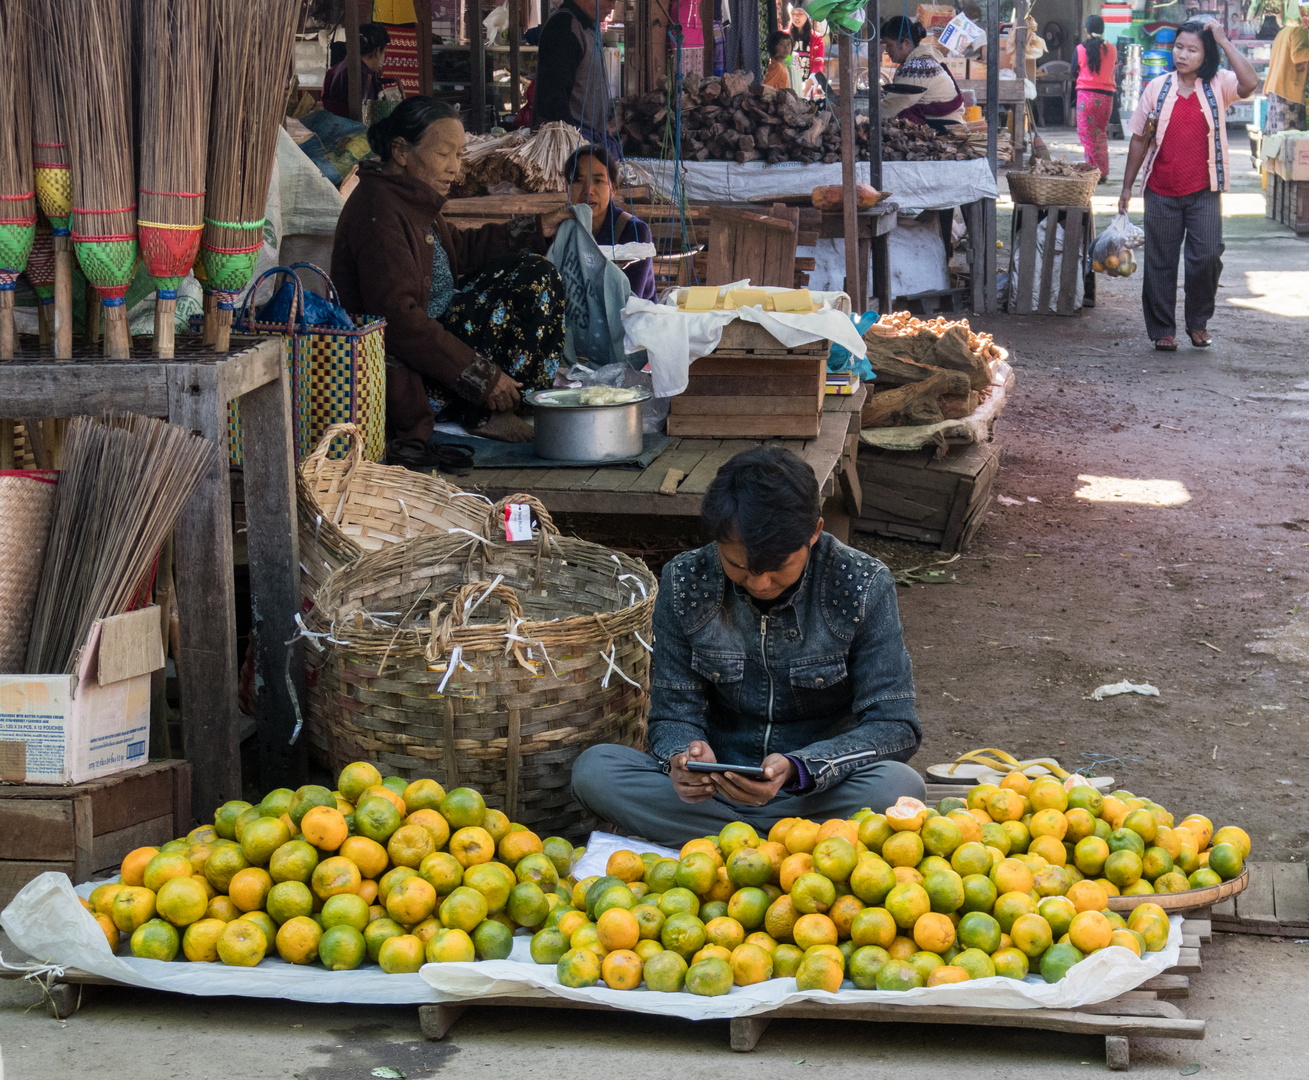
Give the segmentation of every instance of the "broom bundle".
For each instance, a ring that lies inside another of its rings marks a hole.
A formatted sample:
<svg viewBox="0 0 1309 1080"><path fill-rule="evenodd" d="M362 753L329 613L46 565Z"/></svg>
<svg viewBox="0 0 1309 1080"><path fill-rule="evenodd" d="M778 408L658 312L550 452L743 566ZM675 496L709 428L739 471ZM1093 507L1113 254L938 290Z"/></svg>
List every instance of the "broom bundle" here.
<svg viewBox="0 0 1309 1080"><path fill-rule="evenodd" d="M50 223L40 218L37 223L33 245L29 255L25 275L38 297L40 305L38 312L41 345L51 345L53 327L52 316L55 300L56 266L55 240Z"/></svg>
<svg viewBox="0 0 1309 1080"><path fill-rule="evenodd" d="M157 283L154 353L163 359L174 356L174 321L178 284L190 270L198 255L204 212L204 189L213 53L209 45L210 0L137 0L140 32L141 140L138 234L143 263Z"/></svg>
<svg viewBox="0 0 1309 1080"><path fill-rule="evenodd" d="M213 12L215 60L214 91L210 128L201 263L209 293L205 313L205 342L221 352L228 350L232 317L239 295L249 282L263 241L264 216L280 121L285 113L299 0L265 0L256 6L222 2Z"/></svg>
<svg viewBox="0 0 1309 1080"><path fill-rule="evenodd" d="M104 419L76 418L68 425L55 501L53 520L28 639L27 673L73 673L78 653L94 621L129 610L152 571L157 554L189 498L218 457L215 444L166 422L128 414Z"/></svg>
<svg viewBox="0 0 1309 1080"><path fill-rule="evenodd" d="M73 182L72 235L75 253L85 276L103 301L106 355L114 359L129 359L131 346L124 299L137 262L135 148L133 138L130 15L129 0L98 0L94 3L68 3L58 0L51 4L59 59L65 71L75 74L68 81L67 111Z"/></svg>
<svg viewBox="0 0 1309 1080"><path fill-rule="evenodd" d="M0 4L0 359L13 359L16 337L13 316L15 286L18 276L25 270L35 234L36 204L32 165L30 87L27 36L28 30L23 8L15 3Z"/></svg>
<svg viewBox="0 0 1309 1080"><path fill-rule="evenodd" d="M70 153L67 138L67 119L61 79L63 74L56 55L51 0L29 0L29 49L32 107L32 149L34 181L38 206L50 223L54 253L54 282L52 298L54 355L58 359L72 359L72 247L70 227L72 200Z"/></svg>

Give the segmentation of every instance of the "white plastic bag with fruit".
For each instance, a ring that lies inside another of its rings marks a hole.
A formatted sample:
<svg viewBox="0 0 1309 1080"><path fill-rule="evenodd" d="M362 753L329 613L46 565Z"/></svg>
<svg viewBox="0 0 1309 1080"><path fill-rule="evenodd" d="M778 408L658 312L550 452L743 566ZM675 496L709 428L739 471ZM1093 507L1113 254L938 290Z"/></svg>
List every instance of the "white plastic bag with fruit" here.
<svg viewBox="0 0 1309 1080"><path fill-rule="evenodd" d="M1098 273L1107 273L1113 276L1127 277L1136 271L1137 265L1132 250L1144 244L1144 233L1142 229L1132 224L1127 214L1119 213L1108 228L1096 238L1091 251L1092 269Z"/></svg>

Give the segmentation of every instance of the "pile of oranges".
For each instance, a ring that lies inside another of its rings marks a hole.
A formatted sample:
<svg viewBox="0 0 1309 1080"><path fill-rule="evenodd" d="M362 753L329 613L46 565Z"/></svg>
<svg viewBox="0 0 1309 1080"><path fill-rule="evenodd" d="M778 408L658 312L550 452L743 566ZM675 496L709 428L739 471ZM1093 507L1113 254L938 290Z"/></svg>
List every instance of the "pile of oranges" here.
<svg viewBox="0 0 1309 1080"><path fill-rule="evenodd" d="M539 927L572 890L559 884L570 873L574 848L561 837L543 839L486 805L480 793L467 787L445 791L435 780L383 777L371 763L355 762L342 769L336 792L315 785L271 791L257 806L236 800L219 807L213 822L163 846L134 849L123 862L118 882L98 886L86 901L115 952L125 938L134 957L255 966L273 951L287 962L347 971L371 961L387 972L416 972L423 963L508 957L515 929Z"/></svg>
<svg viewBox="0 0 1309 1080"><path fill-rule="evenodd" d="M674 859L620 850L609 860L606 877L583 879L533 936L531 954L538 963L554 963L563 985L679 991L712 996L771 978L794 978L798 988L837 991L847 980L857 988L896 991L998 976L1024 980L1031 971L1055 983L1088 954L1119 947L1138 956L1164 948L1170 932L1167 913L1145 897L1212 885L1239 875L1250 850L1249 836L1234 826L1217 830L1200 814L1176 824L1167 809L1123 791L1105 797L1078 777L1064 783L1014 774L998 785L979 784L962 799L944 799L934 811L915 799L903 799L883 814L864 809L851 820L781 820L762 839L748 823L732 823L717 836L688 842ZM1126 919L1107 906L1115 894L1143 897Z"/></svg>

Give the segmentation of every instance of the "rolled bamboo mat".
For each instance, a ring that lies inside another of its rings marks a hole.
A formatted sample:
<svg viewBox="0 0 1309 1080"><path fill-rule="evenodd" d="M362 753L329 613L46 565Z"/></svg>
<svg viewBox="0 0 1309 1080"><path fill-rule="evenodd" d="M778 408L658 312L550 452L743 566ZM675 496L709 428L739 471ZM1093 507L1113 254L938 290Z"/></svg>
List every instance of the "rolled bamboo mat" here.
<svg viewBox="0 0 1309 1080"><path fill-rule="evenodd" d="M16 673L23 669L39 580L53 517L57 477L54 471L0 471L0 674Z"/></svg>

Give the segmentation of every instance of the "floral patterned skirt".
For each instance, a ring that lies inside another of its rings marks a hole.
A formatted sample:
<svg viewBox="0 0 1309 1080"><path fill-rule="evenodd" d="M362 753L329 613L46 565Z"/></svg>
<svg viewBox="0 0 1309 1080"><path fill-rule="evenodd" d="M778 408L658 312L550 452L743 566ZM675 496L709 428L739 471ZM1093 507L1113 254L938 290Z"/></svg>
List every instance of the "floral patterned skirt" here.
<svg viewBox="0 0 1309 1080"><path fill-rule="evenodd" d="M565 289L557 269L543 256L528 254L501 259L454 294L442 319L443 326L522 385L523 391L550 388L563 356L565 333ZM456 421L471 430L489 419L491 410L460 398L451 389L429 384L426 389L437 421Z"/></svg>

